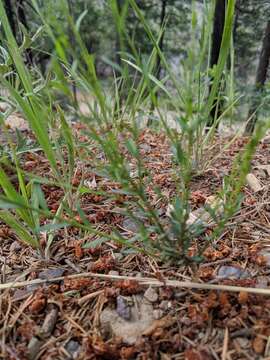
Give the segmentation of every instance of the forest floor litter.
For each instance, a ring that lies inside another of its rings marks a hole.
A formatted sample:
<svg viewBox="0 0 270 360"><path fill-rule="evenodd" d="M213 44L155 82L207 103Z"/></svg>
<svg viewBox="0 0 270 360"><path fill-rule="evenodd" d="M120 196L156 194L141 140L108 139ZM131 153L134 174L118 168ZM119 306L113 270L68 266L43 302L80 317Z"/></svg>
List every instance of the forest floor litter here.
<svg viewBox="0 0 270 360"><path fill-rule="evenodd" d="M49 259L41 258L36 251L20 242L7 226L0 222L0 263L1 269L0 292L0 359L80 359L84 360L115 359L165 360L270 359L270 299L269 295L270 253L270 169L269 137L260 142L252 163L251 173L248 179L241 208L226 226L221 237L204 250L204 261L198 265L173 267L168 264L162 264L143 254L126 254L122 252L121 246L112 242L106 242L95 248L84 248L85 244L92 241L91 235L82 239L77 229L59 230L58 239L52 242ZM238 137L228 148L224 147L233 137L217 137L211 152L213 160L207 169L192 179L190 204L194 218L207 201L211 201L221 187L224 176L228 174L235 156L246 144L248 138ZM141 153L155 183L160 186L168 199L167 203L157 203L160 216L168 217L168 205L176 190L170 175L171 167L171 151L164 134L146 129L141 131L139 139ZM136 233L136 224L118 212L116 201L109 203L105 197L88 195L82 200L83 208L96 226L108 231L115 226L127 236ZM43 176L50 172L49 165L41 151L24 153L24 170ZM55 186L44 185L43 189L51 212L57 210L63 192ZM100 178L90 170L84 174L87 186L111 190L118 185ZM73 185L77 185L80 174L79 167ZM25 136L32 138L31 131L23 129ZM73 129L80 135L80 124L76 124ZM124 202L126 198L119 196L119 203ZM149 186L148 191L150 198L153 192ZM254 288L248 292L242 288Z"/></svg>

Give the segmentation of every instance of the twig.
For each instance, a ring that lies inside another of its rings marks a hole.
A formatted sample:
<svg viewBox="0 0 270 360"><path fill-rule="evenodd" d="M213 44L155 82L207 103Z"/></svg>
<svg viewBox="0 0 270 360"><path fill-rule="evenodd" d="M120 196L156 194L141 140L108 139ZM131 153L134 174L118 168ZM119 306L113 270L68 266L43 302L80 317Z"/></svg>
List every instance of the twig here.
<svg viewBox="0 0 270 360"><path fill-rule="evenodd" d="M255 226L268 234L270 234L270 227L269 229L266 227L260 224L256 223L256 222L249 219L247 221L254 225Z"/></svg>
<svg viewBox="0 0 270 360"><path fill-rule="evenodd" d="M104 290L100 290L96 291L92 293L86 295L82 297L78 300L78 305L80 305L80 306L87 301L95 297L96 297L104 292Z"/></svg>
<svg viewBox="0 0 270 360"><path fill-rule="evenodd" d="M226 360L227 358L228 343L229 339L229 332L227 327L226 326L224 337L223 345L222 356L222 360Z"/></svg>
<svg viewBox="0 0 270 360"><path fill-rule="evenodd" d="M38 285L49 283L53 283L65 280L66 279L76 279L84 277L97 278L104 280L113 281L126 280L135 281L141 285L148 286L150 285L160 287L166 286L180 288L184 288L204 290L217 290L235 292L241 292L241 291L249 293L265 295L270 295L270 289L260 288L256 288L236 286L212 284L204 283L199 283L186 281L170 280L165 279L162 282L154 278L149 278L137 277L114 275L109 275L89 272L85 272L80 274L76 274L58 277L51 279L36 279L28 281L16 282L11 282L3 284L0 284L0 291L2 290L22 287L35 284Z"/></svg>

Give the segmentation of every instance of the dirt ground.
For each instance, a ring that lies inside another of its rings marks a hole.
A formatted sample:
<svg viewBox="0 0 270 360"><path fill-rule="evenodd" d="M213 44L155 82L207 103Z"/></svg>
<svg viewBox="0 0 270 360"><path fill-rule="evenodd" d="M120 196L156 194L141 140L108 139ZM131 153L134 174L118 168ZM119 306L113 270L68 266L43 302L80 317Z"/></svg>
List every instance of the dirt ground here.
<svg viewBox="0 0 270 360"><path fill-rule="evenodd" d="M49 259L42 258L36 251L23 244L7 226L0 222L0 264L1 268L0 301L0 359L83 359L118 359L165 360L174 359L199 360L270 359L270 301L269 292L270 256L269 246L270 228L270 202L269 198L270 170L269 138L265 138L261 143L252 162L252 171L261 186L256 191L247 185L244 190L244 198L241 208L227 225L221 237L206 249L203 262L197 266L171 267L143 254L123 253L122 247L109 241L95 248L84 248L84 244L92 240L91 235L82 238L77 229L61 230L52 245ZM204 205L205 201L221 188L223 178L229 171L235 156L243 147L248 139L240 137L225 151L224 146L230 139L217 137L213 152L219 155L202 174L193 178L190 203L194 211ZM140 142L147 167L151 170L155 184L160 186L169 199L173 197L175 189L170 173L172 168L171 151L164 136L144 129L140 137ZM114 211L116 204L110 203L102 196L87 196L83 203L96 226L105 229L116 227L128 235L136 233L136 226ZM40 152L25 155L25 169L43 175L48 173L48 165ZM60 188L47 186L43 188L50 210L56 212L62 195ZM240 291L222 291L224 285L260 289L262 294ZM184 286L178 282L202 284L202 289ZM166 216L167 204L158 204L161 216ZM98 183L103 181L89 172L88 181ZM203 285L218 285L219 289L207 289ZM166 283L167 280L175 280L178 284ZM101 184L111 189L113 184Z"/></svg>

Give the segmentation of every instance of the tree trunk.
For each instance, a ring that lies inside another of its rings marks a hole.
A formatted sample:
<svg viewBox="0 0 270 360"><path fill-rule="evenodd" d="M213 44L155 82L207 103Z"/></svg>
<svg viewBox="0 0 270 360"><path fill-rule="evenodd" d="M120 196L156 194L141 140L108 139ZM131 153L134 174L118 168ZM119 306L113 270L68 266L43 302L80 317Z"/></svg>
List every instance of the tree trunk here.
<svg viewBox="0 0 270 360"><path fill-rule="evenodd" d="M16 27L14 19L14 14L11 2L11 0L4 0L4 5L5 9L9 22L11 29L15 38L16 38Z"/></svg>
<svg viewBox="0 0 270 360"><path fill-rule="evenodd" d="M120 53L122 49L123 44L121 38L122 34L120 34L119 30L116 28L115 52L116 56L116 63L121 69L122 65L121 55ZM123 0L117 0L116 3L119 16L121 16L122 9L123 5ZM117 71L117 75L118 77L121 76L121 72Z"/></svg>
<svg viewBox="0 0 270 360"><path fill-rule="evenodd" d="M239 12L238 8L236 8L235 17L233 29L233 42L235 45L237 38L237 32L239 25Z"/></svg>
<svg viewBox="0 0 270 360"><path fill-rule="evenodd" d="M25 1L23 0L18 0L17 7L17 11L18 19L19 23L21 23L28 32L29 28L26 17L25 13L25 9L24 7ZM26 60L28 64L32 64L33 62L33 57L32 53L31 48L29 48L25 50ZM23 40L23 34L21 33L20 38L21 43Z"/></svg>
<svg viewBox="0 0 270 360"><path fill-rule="evenodd" d="M216 0L214 16L214 23L212 37L212 44L210 62L210 68L212 68L218 64L224 28L226 11L226 6L227 0ZM219 100L215 100L215 101L210 112L210 119L207 126L212 126L215 120L215 119L219 118L222 113L222 105ZM212 84L209 88L209 93L211 92Z"/></svg>
<svg viewBox="0 0 270 360"><path fill-rule="evenodd" d="M119 96L118 103L115 103L114 110L115 117L119 117L122 112L123 105L127 98L127 90L129 87L128 82L129 80L127 75L128 69L126 65L121 58L121 54L125 49L125 43L122 31L124 30L119 27L117 23L115 25L116 34L115 41L115 61L119 68L115 72L117 78L118 84L118 92ZM127 15L122 12L125 11L125 4L124 0L116 0L117 12L117 17L116 21L118 21L124 17Z"/></svg>
<svg viewBox="0 0 270 360"><path fill-rule="evenodd" d="M270 21L268 21L266 26L264 35L263 39L262 48L260 54L258 66L256 76L255 85L255 89L256 93L255 100L250 108L248 115L248 122L246 126L245 132L248 136L252 133L256 125L257 117L255 113L258 106L256 99L263 89L266 81L269 64L270 58Z"/></svg>
<svg viewBox="0 0 270 360"><path fill-rule="evenodd" d="M73 79L72 84L73 102L75 109L78 109L78 101L76 84L74 80ZM74 34L71 28L69 26L69 35L70 43L73 49L75 48L76 44L75 37L74 39ZM73 18L73 7L72 0L68 0L68 10L71 17ZM70 60L72 61L72 57Z"/></svg>
<svg viewBox="0 0 270 360"><path fill-rule="evenodd" d="M165 20L166 14L166 12L167 0L161 0L162 2L161 6L162 5L161 9L159 25L161 30ZM161 59L159 55L157 55L156 72L156 77L159 81L161 77ZM160 38L159 45L161 52L163 52L164 44L164 38L165 32L163 31ZM151 101L150 110L150 112L151 116L155 108L155 105L153 101ZM149 118L147 122L147 126L150 126L152 123L151 119ZM156 93L156 97L158 97L158 93Z"/></svg>
<svg viewBox="0 0 270 360"><path fill-rule="evenodd" d="M160 17L160 29L161 29L164 23L166 15L166 12L167 0L162 0L162 5ZM158 56L157 63L157 79L160 80L161 70L161 61L160 56ZM159 47L162 53L163 50L164 44L164 37L165 33L163 30L160 40Z"/></svg>

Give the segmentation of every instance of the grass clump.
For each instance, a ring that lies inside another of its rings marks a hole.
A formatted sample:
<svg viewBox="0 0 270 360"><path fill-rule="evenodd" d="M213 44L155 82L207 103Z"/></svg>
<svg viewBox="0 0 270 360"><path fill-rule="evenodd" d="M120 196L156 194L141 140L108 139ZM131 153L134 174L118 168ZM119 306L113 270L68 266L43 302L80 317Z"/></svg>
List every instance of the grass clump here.
<svg viewBox="0 0 270 360"><path fill-rule="evenodd" d="M208 69L208 58L211 34L210 19L214 10L205 6L201 35L198 41L195 36L198 31L195 8L193 8L192 27L194 35L189 46L188 56L182 64L185 75L181 80L176 77L159 46L161 35L156 39L135 1L130 0L121 14L117 11L116 1L111 0L111 5L121 41L121 68L112 62L116 74L112 86L103 85L96 73L94 56L88 52L80 36L80 19L76 23L69 14L67 4L65 9L76 46L67 47L67 34L56 32L53 26L44 17L36 2L32 2L42 21L55 49L47 76L43 78L24 64L22 53L13 36L3 6L0 1L0 17L5 37L4 45L10 57L8 69L0 74L1 85L9 91L9 98L13 110L19 111L27 121L51 170L46 176L38 176L33 172L29 174L24 168L22 156L10 142L11 165L17 176L17 186L13 185L4 166L4 156L0 166L1 207L0 217L16 234L20 240L39 249L42 254L49 256L50 247L59 228L76 227L81 238L90 234L93 240L84 247L98 246L107 241L114 241L130 251L146 253L161 260L176 263L187 261L201 261L205 247L220 235L228 221L238 208L241 201L241 193L253 154L268 125L260 124L243 153L236 160L230 176L224 180L224 187L217 196L222 206L222 215L218 216L215 207L206 208L214 224L213 231L209 233L203 220L190 222L190 185L193 174L204 169L206 145L211 141L211 131L205 136L205 129L213 103L219 95L219 84L224 72L228 55L232 52L231 43L234 1L228 1L225 26L219 61L215 69ZM141 155L140 136L149 119L159 120L155 131L162 132L171 148L171 171L175 190L173 198L168 201L162 191L162 186L154 186L153 176L146 165L146 159ZM100 230L99 226L92 222L93 214L86 210L84 199L86 197L103 196L114 203L120 197L124 198L116 213L136 224L136 230L132 237L125 236L115 227ZM152 45L152 51L148 58L141 58L125 28L125 18L128 5L133 10L146 32ZM56 213L50 210L42 189L45 184L59 187L62 195ZM88 171L100 179L112 183L113 187L109 190L87 182ZM153 199L170 204L169 216L161 216ZM84 140L75 134L70 114L82 125ZM159 57L166 74L162 79L155 78L156 64ZM81 109L74 97L72 86L82 95L87 111ZM64 97L70 105L66 111L57 103L57 93ZM167 117L168 108L173 112L175 130L169 123ZM40 238L46 232L46 245L41 247ZM232 100L223 113L228 113L236 100ZM210 72L213 81L210 94L208 92ZM8 112L1 117L3 130ZM8 80L11 72L17 86ZM80 176L75 186L74 181L80 169ZM196 242L196 251L189 251Z"/></svg>

